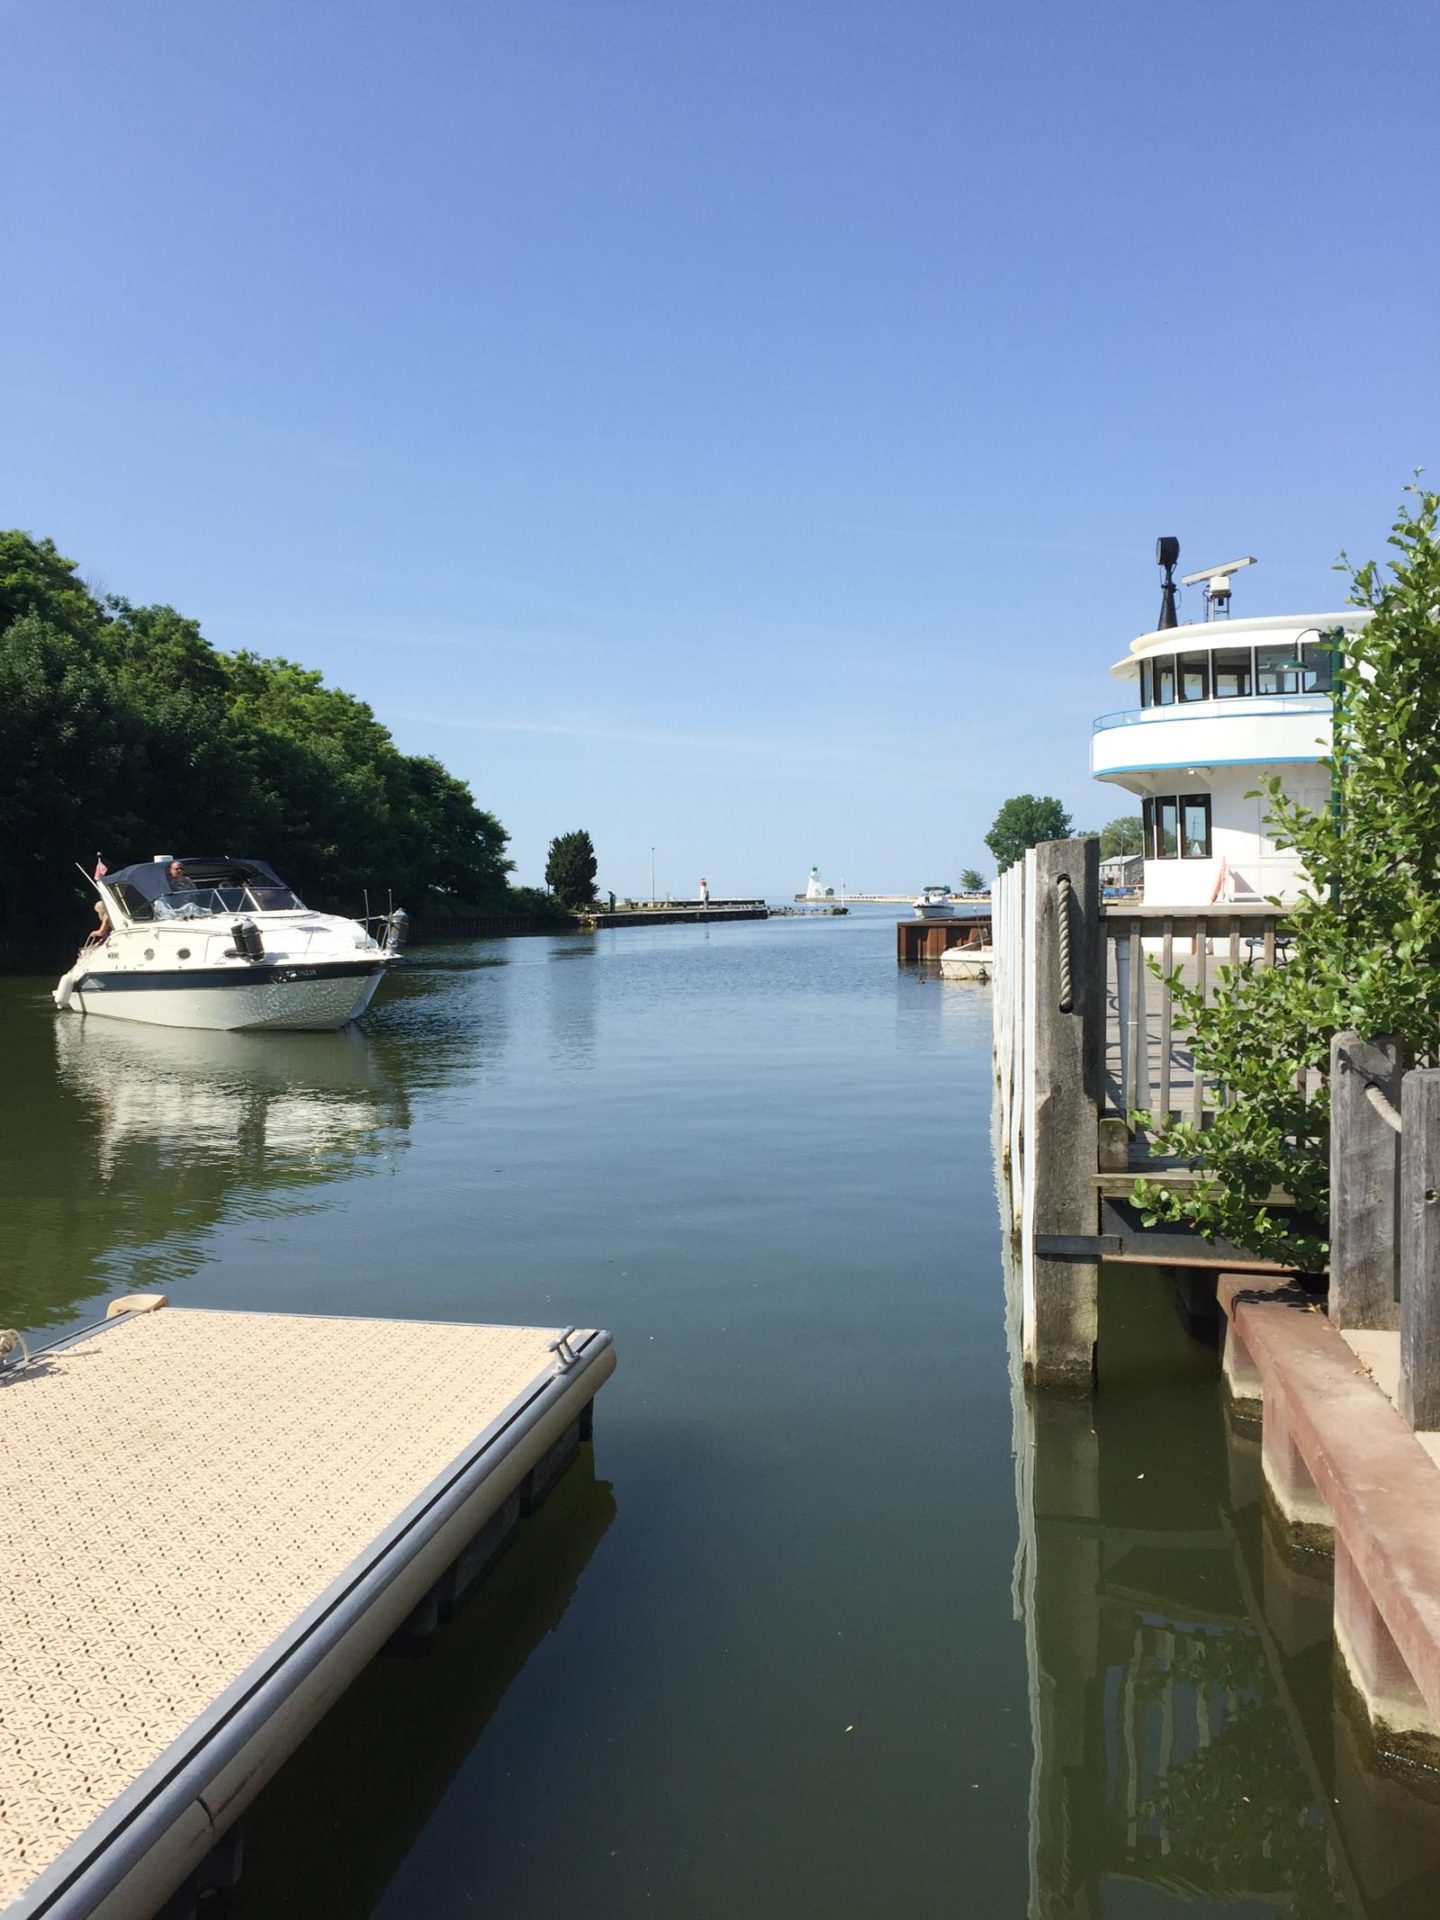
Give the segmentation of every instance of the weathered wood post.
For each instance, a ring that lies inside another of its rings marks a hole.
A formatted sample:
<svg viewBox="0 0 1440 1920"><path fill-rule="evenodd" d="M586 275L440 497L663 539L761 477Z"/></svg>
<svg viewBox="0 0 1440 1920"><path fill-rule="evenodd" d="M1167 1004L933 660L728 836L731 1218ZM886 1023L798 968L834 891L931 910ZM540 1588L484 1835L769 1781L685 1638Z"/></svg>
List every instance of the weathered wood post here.
<svg viewBox="0 0 1440 1920"><path fill-rule="evenodd" d="M1376 1089L1393 1111L1400 1108L1402 1074L1400 1046L1392 1039L1365 1040L1350 1029L1332 1039L1330 1063L1330 1171L1331 1205L1329 1317L1342 1328L1395 1330L1399 1325L1397 1290L1401 1139L1375 1096Z"/></svg>
<svg viewBox="0 0 1440 1920"><path fill-rule="evenodd" d="M1103 1055L1104 979L1097 840L1045 842L1034 850L1036 963L1033 1132L1027 1145L1028 1173L1033 1189L1031 1285L1024 1345L1026 1376L1037 1386L1088 1389L1092 1383L1098 1312L1098 1264L1092 1252L1068 1258L1055 1245L1056 1237L1096 1235L1098 1111Z"/></svg>
<svg viewBox="0 0 1440 1920"><path fill-rule="evenodd" d="M1424 1431L1440 1428L1440 1069L1414 1070L1405 1076L1401 1103L1400 1274L1401 1370L1399 1388L1399 1409L1413 1428Z"/></svg>

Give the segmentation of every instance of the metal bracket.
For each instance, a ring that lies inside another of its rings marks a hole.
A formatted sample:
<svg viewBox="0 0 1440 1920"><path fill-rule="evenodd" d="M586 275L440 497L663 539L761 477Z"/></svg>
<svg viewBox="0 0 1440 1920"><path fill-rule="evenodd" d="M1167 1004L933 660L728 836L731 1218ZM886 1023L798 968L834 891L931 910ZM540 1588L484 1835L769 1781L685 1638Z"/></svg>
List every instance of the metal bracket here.
<svg viewBox="0 0 1440 1920"><path fill-rule="evenodd" d="M1035 1233L1033 1242L1035 1254L1039 1257L1065 1261L1091 1261L1119 1255L1122 1249L1121 1236L1110 1234L1061 1234Z"/></svg>
<svg viewBox="0 0 1440 1920"><path fill-rule="evenodd" d="M579 1357L570 1346L571 1337L578 1330L574 1325L564 1330L558 1338L548 1343L548 1350L556 1354L556 1375L565 1373L577 1362Z"/></svg>

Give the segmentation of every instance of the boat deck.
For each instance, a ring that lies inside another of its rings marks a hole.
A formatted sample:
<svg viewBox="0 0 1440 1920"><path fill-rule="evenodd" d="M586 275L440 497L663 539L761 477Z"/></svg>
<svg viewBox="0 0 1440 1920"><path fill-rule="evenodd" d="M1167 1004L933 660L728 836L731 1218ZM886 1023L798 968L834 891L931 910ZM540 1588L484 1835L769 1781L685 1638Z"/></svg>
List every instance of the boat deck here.
<svg viewBox="0 0 1440 1920"><path fill-rule="evenodd" d="M483 1540L498 1538L539 1497L572 1455L595 1393L615 1364L609 1334L560 1330L172 1309L130 1313L0 1370L0 1913L19 1916L148 1915L192 1872L355 1672Z"/></svg>

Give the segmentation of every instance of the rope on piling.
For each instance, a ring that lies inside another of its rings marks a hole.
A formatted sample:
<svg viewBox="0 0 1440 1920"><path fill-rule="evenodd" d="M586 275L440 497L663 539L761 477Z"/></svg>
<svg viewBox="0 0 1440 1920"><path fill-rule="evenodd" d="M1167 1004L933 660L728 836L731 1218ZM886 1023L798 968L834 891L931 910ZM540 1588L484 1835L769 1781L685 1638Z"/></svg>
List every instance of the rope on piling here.
<svg viewBox="0 0 1440 1920"><path fill-rule="evenodd" d="M1348 1053L1342 1049L1339 1053L1339 1061L1346 1070L1357 1073L1363 1082L1363 1091L1366 1101L1382 1120L1397 1134L1401 1134L1403 1129L1402 1115L1389 1098L1380 1082L1357 1066Z"/></svg>
<svg viewBox="0 0 1440 1920"><path fill-rule="evenodd" d="M1399 1135L1402 1131L1402 1116L1386 1095L1379 1083L1367 1077L1364 1088L1365 1099L1391 1129Z"/></svg>
<svg viewBox="0 0 1440 1920"><path fill-rule="evenodd" d="M1057 876L1056 904L1058 919L1058 957L1060 986L1059 1011L1069 1014L1073 1005L1073 989L1071 955L1071 910L1072 885L1069 875L1062 873Z"/></svg>

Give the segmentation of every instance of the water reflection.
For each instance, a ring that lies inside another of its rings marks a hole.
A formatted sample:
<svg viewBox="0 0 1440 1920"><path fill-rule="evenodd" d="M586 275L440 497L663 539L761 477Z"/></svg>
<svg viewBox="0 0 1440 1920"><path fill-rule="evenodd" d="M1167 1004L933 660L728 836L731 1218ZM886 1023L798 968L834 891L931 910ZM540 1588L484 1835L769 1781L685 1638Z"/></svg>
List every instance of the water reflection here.
<svg viewBox="0 0 1440 1920"><path fill-rule="evenodd" d="M547 970L548 1008L552 1061L566 1069L588 1071L595 1066L597 1006L600 979L594 939L559 942L550 953Z"/></svg>
<svg viewBox="0 0 1440 1920"><path fill-rule="evenodd" d="M1427 1792L1382 1774L1331 1696L1330 1570L1327 1558L1293 1555L1267 1526L1261 1490L1258 1435L1229 1419L1215 1382L1214 1354L1183 1332L1161 1275L1131 1268L1106 1276L1101 1290L1103 1383L1093 1401L1018 1394L1018 1481L1021 1527L1016 1589L1027 1637L1033 1741L1030 1913L1032 1920L1155 1911L1135 1904L1135 1882L1167 1894L1175 1912L1385 1916L1440 1910L1440 1826Z"/></svg>
<svg viewBox="0 0 1440 1920"><path fill-rule="evenodd" d="M558 1629L586 1568L617 1512L611 1485L595 1478L592 1449L588 1444L491 1575L421 1657L385 1656L371 1663L292 1757L245 1818L245 1870L230 1909L238 1920L353 1920L376 1911L413 1914L456 1910L434 1902L422 1884L430 1845L464 1856L466 1835L447 1830L441 1803L457 1778L485 1760L480 1736L535 1649ZM483 1859L460 1865L452 1857L448 1868L463 1884L480 1888L487 1878Z"/></svg>
<svg viewBox="0 0 1440 1920"><path fill-rule="evenodd" d="M63 1320L83 1301L120 1288L169 1287L200 1267L205 1234L220 1220L304 1201L305 1189L350 1176L402 1147L410 1118L407 1095L388 1051L363 1033L258 1035L199 1032L66 1017L28 1009L11 1013L12 1065L25 1097L0 1134L0 1188L6 1200L6 1266L0 1317L33 1328Z"/></svg>

